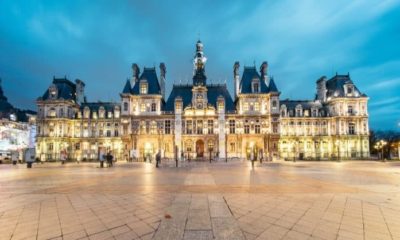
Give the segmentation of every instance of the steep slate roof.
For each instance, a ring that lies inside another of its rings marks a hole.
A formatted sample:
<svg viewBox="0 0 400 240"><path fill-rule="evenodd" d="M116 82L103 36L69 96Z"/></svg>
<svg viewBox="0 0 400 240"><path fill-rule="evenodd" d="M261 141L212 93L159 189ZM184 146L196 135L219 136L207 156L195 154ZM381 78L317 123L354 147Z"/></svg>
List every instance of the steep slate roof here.
<svg viewBox="0 0 400 240"><path fill-rule="evenodd" d="M105 111L113 111L115 106L120 106L120 104L119 103L109 102L102 102L98 101L100 102L90 102L82 103L80 107L80 110L83 110L86 106L87 108L88 106L92 113L93 111L98 112L98 111L101 106L104 107Z"/></svg>
<svg viewBox="0 0 400 240"><path fill-rule="evenodd" d="M276 86L276 85L273 78L271 77L269 85L269 88L270 92L279 92L277 87Z"/></svg>
<svg viewBox="0 0 400 240"><path fill-rule="evenodd" d="M131 94L135 94L136 95L140 94L140 91L139 86L140 80L147 80L148 86L148 94L161 94L161 87L160 87L155 68L156 67L148 68L145 67L143 72L140 77L138 81L134 86L131 91ZM125 86L126 87L127 83Z"/></svg>
<svg viewBox="0 0 400 240"><path fill-rule="evenodd" d="M328 110L322 103L318 101L308 100L291 100L287 99L285 100L281 100L280 102L280 106L281 108L284 104L285 105L287 110L295 110L298 105L301 105L303 111L306 110L310 110L313 108L317 109L318 111L323 110L324 118L328 112ZM320 115L323 112L319 112Z"/></svg>
<svg viewBox="0 0 400 240"><path fill-rule="evenodd" d="M329 79L326 83L327 93L327 97L348 97L349 96L345 96L344 87L345 84L353 84L354 88L354 92L358 93L359 96L365 97L366 95L360 92L356 86L354 84L351 79L349 75L336 75ZM336 92L336 96L335 95Z"/></svg>
<svg viewBox="0 0 400 240"><path fill-rule="evenodd" d="M287 109L295 109L297 105L301 105L303 109L305 109L318 108L318 109L323 107L321 103L319 101L305 100L291 100L287 99L285 100L281 100L280 102L280 106L285 105Z"/></svg>
<svg viewBox="0 0 400 240"><path fill-rule="evenodd" d="M56 87L58 91L57 99L72 100L76 101L76 85L72 82L66 78L58 78L60 79L53 78L53 83ZM49 89L47 89L45 93L43 95L39 100L45 100L49 99Z"/></svg>
<svg viewBox="0 0 400 240"><path fill-rule="evenodd" d="M122 92L123 94L127 94L131 93L131 88L132 90L131 84L129 80L129 79L127 80Z"/></svg>
<svg viewBox="0 0 400 240"><path fill-rule="evenodd" d="M222 85L218 84L207 85L207 93L208 103L216 107L217 105L217 100L219 96L224 97L225 101L226 111L230 111L235 110L235 107L232 99L227 89L225 84ZM165 105L165 111L174 111L175 98L179 96L182 98L184 108L192 104L192 85L174 85L170 95Z"/></svg>
<svg viewBox="0 0 400 240"><path fill-rule="evenodd" d="M260 82L260 93L268 93L269 91L268 87L265 82L261 78L255 67L246 67L245 65L241 81L240 82L240 93L253 93L251 84L253 79L258 79Z"/></svg>

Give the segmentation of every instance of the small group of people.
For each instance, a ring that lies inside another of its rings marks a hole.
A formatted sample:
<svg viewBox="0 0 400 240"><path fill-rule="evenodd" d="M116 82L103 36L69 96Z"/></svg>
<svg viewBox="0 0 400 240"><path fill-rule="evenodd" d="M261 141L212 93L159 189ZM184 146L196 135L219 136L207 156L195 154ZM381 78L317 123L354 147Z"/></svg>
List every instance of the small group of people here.
<svg viewBox="0 0 400 240"><path fill-rule="evenodd" d="M113 167L114 156L113 156L111 151L110 151L106 154L101 154L100 159L100 168L103 168L104 166L104 161L108 162L107 163L108 168L109 167Z"/></svg>

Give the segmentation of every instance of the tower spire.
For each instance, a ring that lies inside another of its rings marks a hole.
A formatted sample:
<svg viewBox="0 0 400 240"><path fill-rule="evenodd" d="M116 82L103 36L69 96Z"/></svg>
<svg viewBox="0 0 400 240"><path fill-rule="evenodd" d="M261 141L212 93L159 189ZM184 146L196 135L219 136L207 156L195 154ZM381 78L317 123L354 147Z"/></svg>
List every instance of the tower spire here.
<svg viewBox="0 0 400 240"><path fill-rule="evenodd" d="M204 86L206 85L205 66L207 59L204 55L203 50L203 45L202 43L199 39L196 44L196 50L193 62L194 66L193 83L193 85L200 86Z"/></svg>

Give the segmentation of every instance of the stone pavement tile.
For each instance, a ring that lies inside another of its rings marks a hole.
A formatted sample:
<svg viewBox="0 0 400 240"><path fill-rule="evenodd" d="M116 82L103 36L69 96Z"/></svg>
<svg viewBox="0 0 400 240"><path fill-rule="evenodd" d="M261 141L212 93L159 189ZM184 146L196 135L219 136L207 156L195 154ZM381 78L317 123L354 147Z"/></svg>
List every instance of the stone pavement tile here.
<svg viewBox="0 0 400 240"><path fill-rule="evenodd" d="M244 240L245 238L243 234L238 225L233 217L220 217L216 218L211 218L213 231L216 239L221 239L240 240Z"/></svg>
<svg viewBox="0 0 400 240"><path fill-rule="evenodd" d="M243 232L244 235L246 240L253 240L257 238L257 235L252 234L247 232Z"/></svg>
<svg viewBox="0 0 400 240"><path fill-rule="evenodd" d="M119 235L123 233L131 231L131 229L126 225L122 225L124 226L121 226L110 229L109 230L113 236Z"/></svg>
<svg viewBox="0 0 400 240"><path fill-rule="evenodd" d="M188 217L186 225L186 230L211 230L211 225L210 214L208 210L209 209L190 209L188 215Z"/></svg>
<svg viewBox="0 0 400 240"><path fill-rule="evenodd" d="M174 202L171 206L166 209L165 213L171 217L162 219L162 220L154 236L154 239L158 240L165 240L172 239L170 240L179 239L183 239L184 231L187 219L190 203L187 199L187 197L180 197L179 199L175 198Z"/></svg>
<svg viewBox="0 0 400 240"><path fill-rule="evenodd" d="M210 212L210 216L213 218L220 217L230 217L231 215L231 213L228 207L225 202L210 202L209 205Z"/></svg>
<svg viewBox="0 0 400 240"><path fill-rule="evenodd" d="M108 231L105 231L91 235L89 235L89 239L92 240L104 240L113 239L113 238L112 234Z"/></svg>
<svg viewBox="0 0 400 240"><path fill-rule="evenodd" d="M137 235L134 231L130 231L128 232L122 233L116 236L113 237L117 240L130 240L139 239L139 235L138 237Z"/></svg>
<svg viewBox="0 0 400 240"><path fill-rule="evenodd" d="M286 234L289 230L285 228L278 226L273 225L269 228L268 228L255 239L260 240L275 240L282 239Z"/></svg>
<svg viewBox="0 0 400 240"><path fill-rule="evenodd" d="M244 223L240 223L239 221L239 225L242 231L258 236L259 235L267 228L272 224L266 223L254 224Z"/></svg>
<svg viewBox="0 0 400 240"><path fill-rule="evenodd" d="M186 240L213 240L213 234L211 230L185 230L183 239Z"/></svg>
<svg viewBox="0 0 400 240"><path fill-rule="evenodd" d="M341 229L338 234L338 239L347 239L362 240L364 238L364 234L363 232L359 233L357 233L345 231Z"/></svg>
<svg viewBox="0 0 400 240"><path fill-rule="evenodd" d="M137 223L129 224L128 223L128 227L134 231L138 236L141 236L146 235L152 232L154 232L154 229L144 222L135 222Z"/></svg>
<svg viewBox="0 0 400 240"><path fill-rule="evenodd" d="M86 232L83 230L79 230L81 231L78 231L66 234L62 236L63 238L63 240L74 240L83 238L87 236Z"/></svg>
<svg viewBox="0 0 400 240"><path fill-rule="evenodd" d="M367 231L369 232L365 232L365 238L363 239L368 240L378 239L381 240L391 239L393 238L389 235L388 234L384 234L377 232Z"/></svg>
<svg viewBox="0 0 400 240"><path fill-rule="evenodd" d="M288 232L287 233L284 237L284 239L291 240L304 240L309 239L311 235L299 232L292 230Z"/></svg>

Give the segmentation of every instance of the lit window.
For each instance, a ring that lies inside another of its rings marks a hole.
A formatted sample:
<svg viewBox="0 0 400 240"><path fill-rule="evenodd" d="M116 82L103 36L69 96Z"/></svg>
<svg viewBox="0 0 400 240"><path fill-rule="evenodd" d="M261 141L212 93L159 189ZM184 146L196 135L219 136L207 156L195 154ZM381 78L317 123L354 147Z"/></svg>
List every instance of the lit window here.
<svg viewBox="0 0 400 240"><path fill-rule="evenodd" d="M145 112L146 110L146 106L143 102L140 106L140 108L141 112Z"/></svg>
<svg viewBox="0 0 400 240"><path fill-rule="evenodd" d="M171 132L171 121L169 120L165 120L165 134L170 134Z"/></svg>
<svg viewBox="0 0 400 240"><path fill-rule="evenodd" d="M259 102L255 102L254 105L254 111L259 111Z"/></svg>
<svg viewBox="0 0 400 240"><path fill-rule="evenodd" d="M249 134L250 132L250 126L246 124L245 126L244 124L244 132L245 134Z"/></svg>
<svg viewBox="0 0 400 240"><path fill-rule="evenodd" d="M232 142L230 144L230 152L235 152L235 144L236 143Z"/></svg>
<svg viewBox="0 0 400 240"><path fill-rule="evenodd" d="M140 93L143 94L147 94L148 90L147 89L147 83L141 83L140 86Z"/></svg>
<svg viewBox="0 0 400 240"><path fill-rule="evenodd" d="M235 134L235 120L231 119L230 121L229 119L229 130L230 134Z"/></svg>
<svg viewBox="0 0 400 240"><path fill-rule="evenodd" d="M214 125L213 120L208 120L208 134L213 134L214 130L213 125Z"/></svg>
<svg viewBox="0 0 400 240"><path fill-rule="evenodd" d="M249 109L249 105L246 101L246 103L244 103L244 111L248 111Z"/></svg>

